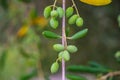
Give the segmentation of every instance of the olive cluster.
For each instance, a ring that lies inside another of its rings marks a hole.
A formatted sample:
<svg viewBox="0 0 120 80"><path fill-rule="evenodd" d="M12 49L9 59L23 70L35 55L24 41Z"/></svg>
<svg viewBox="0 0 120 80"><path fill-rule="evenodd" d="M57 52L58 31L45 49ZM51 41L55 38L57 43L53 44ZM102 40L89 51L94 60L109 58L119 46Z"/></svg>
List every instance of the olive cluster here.
<svg viewBox="0 0 120 80"><path fill-rule="evenodd" d="M63 58L65 61L69 61L70 59L70 53L74 53L78 50L76 46L72 45L68 45L66 49L64 47L62 44L54 44L53 47L54 50L58 52L59 52L57 60L52 64L51 69L52 74L53 73L57 72L59 68L59 64L58 61L60 61L61 62Z"/></svg>
<svg viewBox="0 0 120 80"><path fill-rule="evenodd" d="M65 13L64 11L61 7L55 7L55 9L53 8L52 10L52 6L47 6L44 11L44 17L48 19L49 17L50 19L49 23L50 21L50 26L54 29L56 29L58 27L59 23L57 19L60 18L62 18L64 15L65 14L65 17L70 19L68 19L68 24L72 25L70 24L76 24L76 26L81 27L83 26L83 19L78 15L80 14L74 14L74 8L73 7L69 7L65 10L67 11Z"/></svg>
<svg viewBox="0 0 120 80"><path fill-rule="evenodd" d="M59 22L58 20L59 18L63 18L63 16L67 18L68 22L69 25L73 25L74 24L79 27L82 27L83 25L83 21L82 17L80 17L79 13L77 12L79 11L77 11L75 6L71 6L66 9L66 11L64 11L62 7L58 7L54 5L50 5L52 6L47 6L44 10L44 17L51 20L49 20L50 26L51 27L54 29L55 29L59 26ZM53 63L51 67L51 71L52 73L56 73L58 71L59 67L59 62L61 62L63 58L65 61L69 61L70 59L70 53L74 53L78 50L76 46L72 45L67 45L67 47L65 47L61 44L54 44L53 47L53 49L59 53L58 56L58 57L54 63ZM65 38L73 40L84 37L87 33L88 29L84 29L74 34L73 36L69 37L68 37L66 33L66 35L67 37ZM45 37L53 39L58 39L63 37L53 32L49 31L45 31L42 33ZM75 12L76 9L76 14Z"/></svg>
<svg viewBox="0 0 120 80"><path fill-rule="evenodd" d="M60 7L56 7L56 9L53 8L53 10L52 10L52 6L47 6L44 11L44 17L46 18L50 18L50 26L54 29L56 29L58 27L59 23L57 19L59 18L57 17L62 18L64 14L64 10Z"/></svg>
<svg viewBox="0 0 120 80"><path fill-rule="evenodd" d="M82 27L83 25L83 19L78 15L80 14L73 14L74 12L74 8L72 7L68 7L66 10L66 17L69 18L68 23L71 24L75 24L75 22L78 27Z"/></svg>

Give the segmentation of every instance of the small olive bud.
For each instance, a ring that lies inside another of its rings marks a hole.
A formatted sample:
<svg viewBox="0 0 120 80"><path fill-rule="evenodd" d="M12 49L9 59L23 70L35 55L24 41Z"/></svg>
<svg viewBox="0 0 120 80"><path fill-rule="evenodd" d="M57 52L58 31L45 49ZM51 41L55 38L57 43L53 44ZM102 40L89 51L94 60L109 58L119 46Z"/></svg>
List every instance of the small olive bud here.
<svg viewBox="0 0 120 80"><path fill-rule="evenodd" d="M70 46L67 46L67 50L71 53L74 53L78 51L76 50L78 50L76 46L72 45L68 45Z"/></svg>

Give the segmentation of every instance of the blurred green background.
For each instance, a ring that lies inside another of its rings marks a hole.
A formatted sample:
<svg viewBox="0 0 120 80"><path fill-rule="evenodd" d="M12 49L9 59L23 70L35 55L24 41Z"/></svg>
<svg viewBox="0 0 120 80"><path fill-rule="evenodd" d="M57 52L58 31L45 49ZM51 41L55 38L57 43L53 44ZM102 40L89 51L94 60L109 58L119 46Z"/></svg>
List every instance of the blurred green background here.
<svg viewBox="0 0 120 80"><path fill-rule="evenodd" d="M53 30L49 28L49 24L47 20L43 17L43 11L46 6L49 5L53 4L53 0L0 0L0 80L36 80L35 78L41 77L37 80L44 80L43 77L46 77L46 80L50 73L49 69L52 63L56 58L57 54L54 50L53 52L52 45L55 43L61 43L61 40L53 40L47 39L41 35L42 31L45 30ZM85 65L90 61L95 61L99 63L110 67L111 68L116 69L120 69L120 65L119 64L116 60L114 56L116 52L120 50L120 28L118 19L118 15L120 15L120 0L114 0L111 4L106 6L98 7L93 6L82 3L78 0L75 0L77 6L80 14L83 18L84 20L84 24L83 28L86 28L85 27L89 29L88 35L84 38L76 41L68 41L69 44L74 44L78 47L79 51L75 54L71 55L71 59L67 64L67 65L71 65L73 64L78 65L83 64L81 65ZM70 35L80 30L82 30L74 26L70 26L71 31ZM61 35L61 24L57 30L54 31ZM71 6L71 1L67 0L67 6ZM61 5L61 0L58 0L58 5Z"/></svg>

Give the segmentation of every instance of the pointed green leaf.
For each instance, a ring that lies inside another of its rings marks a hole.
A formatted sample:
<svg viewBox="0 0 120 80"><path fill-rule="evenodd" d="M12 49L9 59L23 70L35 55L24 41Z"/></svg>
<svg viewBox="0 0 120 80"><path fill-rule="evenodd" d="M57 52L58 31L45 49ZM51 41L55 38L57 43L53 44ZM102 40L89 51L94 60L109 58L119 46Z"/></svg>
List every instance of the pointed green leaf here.
<svg viewBox="0 0 120 80"><path fill-rule="evenodd" d="M82 38L87 34L88 30L88 29L84 29L84 30L78 32L68 39L73 39L74 40L80 38Z"/></svg>
<svg viewBox="0 0 120 80"><path fill-rule="evenodd" d="M53 32L49 31L44 31L42 34L47 38L55 39L60 38L61 38L61 36Z"/></svg>
<svg viewBox="0 0 120 80"><path fill-rule="evenodd" d="M107 73L111 70L110 69L98 68L94 68L89 66L77 65L74 65L67 67L67 70L71 72L84 72L97 74L102 73Z"/></svg>
<svg viewBox="0 0 120 80"><path fill-rule="evenodd" d="M88 64L90 66L94 68L99 68L110 69L108 67L98 63L93 61L89 61Z"/></svg>
<svg viewBox="0 0 120 80"><path fill-rule="evenodd" d="M68 74L67 73L66 77L71 80L88 80L86 78L82 76L79 76Z"/></svg>

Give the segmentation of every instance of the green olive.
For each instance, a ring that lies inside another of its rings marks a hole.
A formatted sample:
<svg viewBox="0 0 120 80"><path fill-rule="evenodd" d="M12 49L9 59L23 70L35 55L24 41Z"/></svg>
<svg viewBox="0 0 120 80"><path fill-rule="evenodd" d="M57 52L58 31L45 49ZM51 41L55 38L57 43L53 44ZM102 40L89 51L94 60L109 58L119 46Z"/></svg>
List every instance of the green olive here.
<svg viewBox="0 0 120 80"><path fill-rule="evenodd" d="M78 19L77 17L76 24L78 27L84 26L83 25L83 20L80 16Z"/></svg>
<svg viewBox="0 0 120 80"><path fill-rule="evenodd" d="M52 17L56 18L58 16L58 12L56 10L52 10L54 11L51 11L51 17Z"/></svg>
<svg viewBox="0 0 120 80"><path fill-rule="evenodd" d="M78 17L78 15L76 14L72 16L71 16L69 20L68 21L69 24L75 24Z"/></svg>
<svg viewBox="0 0 120 80"><path fill-rule="evenodd" d="M72 45L68 45L70 46L67 46L67 50L71 53L74 53L78 51L76 50L78 50L76 46Z"/></svg>
<svg viewBox="0 0 120 80"><path fill-rule="evenodd" d="M50 16L51 10L52 10L50 6L47 6L44 10L44 16L45 18L49 18Z"/></svg>
<svg viewBox="0 0 120 80"><path fill-rule="evenodd" d="M66 10L66 16L67 18L71 16L72 15L74 11L73 7L68 7Z"/></svg>
<svg viewBox="0 0 120 80"><path fill-rule="evenodd" d="M60 7L57 7L57 11L60 18L62 18L64 14L64 10Z"/></svg>
<svg viewBox="0 0 120 80"><path fill-rule="evenodd" d="M54 62L52 65L50 71L51 69L51 73L56 73L58 71L59 67L59 66L58 62Z"/></svg>
<svg viewBox="0 0 120 80"><path fill-rule="evenodd" d="M69 61L70 59L70 55L68 51L66 50L64 51L63 52L62 57L65 61Z"/></svg>
<svg viewBox="0 0 120 80"><path fill-rule="evenodd" d="M54 44L53 47L54 50L59 52L64 50L64 46L61 44Z"/></svg>
<svg viewBox="0 0 120 80"><path fill-rule="evenodd" d="M54 29L56 29L57 28L59 24L57 20L55 18L51 18L50 21L50 26Z"/></svg>

